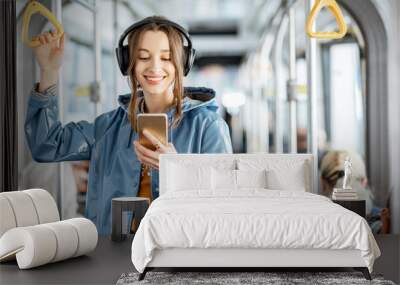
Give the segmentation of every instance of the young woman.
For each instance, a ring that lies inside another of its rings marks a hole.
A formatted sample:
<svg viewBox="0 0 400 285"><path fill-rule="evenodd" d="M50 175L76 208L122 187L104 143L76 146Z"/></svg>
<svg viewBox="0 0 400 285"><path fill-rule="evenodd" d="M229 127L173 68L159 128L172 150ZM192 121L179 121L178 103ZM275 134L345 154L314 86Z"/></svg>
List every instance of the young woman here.
<svg viewBox="0 0 400 285"><path fill-rule="evenodd" d="M182 82L184 72L188 71L185 64L188 54L184 45L182 34L175 24L162 17L153 17L145 18L146 24L142 24L128 33L129 58L126 72L129 77L131 85L131 94L119 96L120 107L110 112L101 115L92 123L85 121L71 122L63 126L58 119L57 100L55 89L58 71L62 63L64 47L64 37L59 42L52 32L39 35L41 45L34 50L41 72L40 81L31 92L25 125L26 137L34 159L39 162L48 162L90 160L88 189L85 215L95 223L100 234L106 235L111 233L111 199L115 197L128 196L144 196L153 199L158 197L159 180L158 175L159 157L160 153L231 153L232 149L229 131L226 123L216 112L218 108L213 90L206 88L183 87ZM138 135L136 131L136 115L143 112L148 113L166 113L168 118L169 145L162 145L149 133L144 133L158 149L154 152L138 144Z"/></svg>

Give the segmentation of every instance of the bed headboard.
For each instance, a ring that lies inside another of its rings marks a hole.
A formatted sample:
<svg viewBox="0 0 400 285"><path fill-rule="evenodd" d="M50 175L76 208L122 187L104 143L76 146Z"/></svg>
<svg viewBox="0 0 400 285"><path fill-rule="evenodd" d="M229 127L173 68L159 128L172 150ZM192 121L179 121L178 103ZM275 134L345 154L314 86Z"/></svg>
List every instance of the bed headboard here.
<svg viewBox="0 0 400 285"><path fill-rule="evenodd" d="M168 174L172 164L179 164L189 168L197 166L210 166L221 169L252 169L265 168L268 170L273 170L280 175L280 179L288 181L299 181L299 175L303 185L298 185L308 192L313 192L312 185L312 176L313 154L276 154L256 153L254 154L164 154L160 155L159 190L160 196L166 192L166 186L170 178Z"/></svg>

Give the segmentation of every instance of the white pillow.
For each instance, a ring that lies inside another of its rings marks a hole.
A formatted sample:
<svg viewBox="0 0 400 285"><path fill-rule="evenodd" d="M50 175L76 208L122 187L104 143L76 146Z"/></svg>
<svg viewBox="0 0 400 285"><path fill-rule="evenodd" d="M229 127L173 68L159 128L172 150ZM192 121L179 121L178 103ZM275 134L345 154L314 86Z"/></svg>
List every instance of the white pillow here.
<svg viewBox="0 0 400 285"><path fill-rule="evenodd" d="M212 168L211 175L212 173L212 180L211 178L212 184L212 189L215 190L223 189L226 190L236 190L236 170L226 169L220 169Z"/></svg>
<svg viewBox="0 0 400 285"><path fill-rule="evenodd" d="M181 191L199 189L211 189L211 167L201 166L197 166L174 163L170 163L168 166L167 191Z"/></svg>
<svg viewBox="0 0 400 285"><path fill-rule="evenodd" d="M310 182L308 178L309 172L308 165L309 161L302 159L283 156L282 157L270 158L242 158L238 159L238 168L241 170L252 170L267 169L267 188L275 190L284 190L305 191Z"/></svg>
<svg viewBox="0 0 400 285"><path fill-rule="evenodd" d="M212 190L237 190L241 188L267 188L267 183L266 170L240 170L218 169L212 168Z"/></svg>
<svg viewBox="0 0 400 285"><path fill-rule="evenodd" d="M283 171L271 170L267 171L267 181L268 181L267 185L268 189L277 190L300 191L305 191L305 186L306 184L304 172L303 168L295 168L284 172Z"/></svg>
<svg viewBox="0 0 400 285"><path fill-rule="evenodd" d="M236 170L237 182L237 187L240 188L267 188L267 171L264 169L260 170Z"/></svg>

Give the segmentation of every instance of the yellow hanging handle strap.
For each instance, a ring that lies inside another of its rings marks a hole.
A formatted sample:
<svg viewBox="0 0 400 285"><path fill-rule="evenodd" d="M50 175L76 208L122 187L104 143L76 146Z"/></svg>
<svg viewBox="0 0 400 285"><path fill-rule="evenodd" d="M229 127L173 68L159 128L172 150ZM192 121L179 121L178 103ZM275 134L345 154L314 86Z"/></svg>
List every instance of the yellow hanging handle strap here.
<svg viewBox="0 0 400 285"><path fill-rule="evenodd" d="M344 18L340 8L335 0L316 0L316 1L307 19L306 27L306 31L309 37L313 38L324 39L337 39L342 38L346 35L347 31L347 26L344 20ZM313 32L312 28L317 16L320 11L325 5L332 13L335 17L338 24L339 32Z"/></svg>
<svg viewBox="0 0 400 285"><path fill-rule="evenodd" d="M62 26L53 14L43 5L36 1L30 1L25 10L23 15L22 34L22 41L30 47L33 48L37 47L41 45L38 37L34 37L30 40L28 35L31 16L36 13L39 13L49 20L53 24L56 29L56 34L59 39L63 35L64 31Z"/></svg>

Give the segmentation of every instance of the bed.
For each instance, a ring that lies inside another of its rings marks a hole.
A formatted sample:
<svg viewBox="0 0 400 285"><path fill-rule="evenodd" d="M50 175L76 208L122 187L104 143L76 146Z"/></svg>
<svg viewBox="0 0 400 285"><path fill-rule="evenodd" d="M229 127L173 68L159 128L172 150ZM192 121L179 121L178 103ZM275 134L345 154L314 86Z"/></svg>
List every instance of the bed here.
<svg viewBox="0 0 400 285"><path fill-rule="evenodd" d="M366 279L370 279L374 261L381 253L365 219L320 195L313 194L311 179L313 156L308 154L165 154L160 157L160 197L153 202L140 224L133 241L131 257L135 268L141 273L138 279L142 280L147 272L155 268L211 267L236 268L242 272L247 268L296 267L351 267L362 271Z"/></svg>

